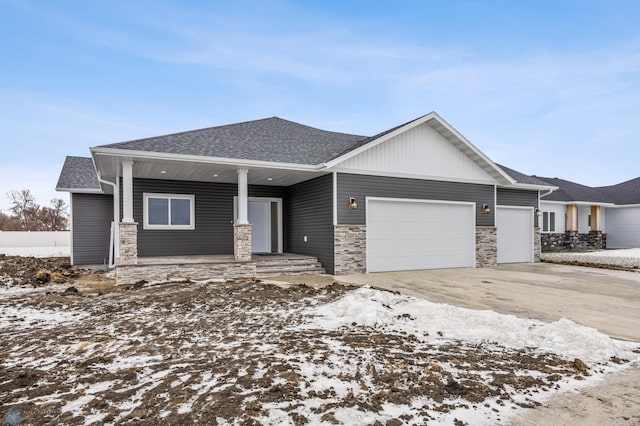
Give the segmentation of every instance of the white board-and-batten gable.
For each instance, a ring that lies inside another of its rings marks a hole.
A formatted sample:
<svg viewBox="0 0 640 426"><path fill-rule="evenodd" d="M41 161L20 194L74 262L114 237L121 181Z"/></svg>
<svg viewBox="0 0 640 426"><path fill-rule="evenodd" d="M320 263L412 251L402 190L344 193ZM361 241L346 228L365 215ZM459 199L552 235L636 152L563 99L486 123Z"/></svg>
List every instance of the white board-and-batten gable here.
<svg viewBox="0 0 640 426"><path fill-rule="evenodd" d="M439 132L429 124L425 122L396 135L335 165L333 170L354 173L379 174L393 176L480 183L491 184L501 183Z"/></svg>

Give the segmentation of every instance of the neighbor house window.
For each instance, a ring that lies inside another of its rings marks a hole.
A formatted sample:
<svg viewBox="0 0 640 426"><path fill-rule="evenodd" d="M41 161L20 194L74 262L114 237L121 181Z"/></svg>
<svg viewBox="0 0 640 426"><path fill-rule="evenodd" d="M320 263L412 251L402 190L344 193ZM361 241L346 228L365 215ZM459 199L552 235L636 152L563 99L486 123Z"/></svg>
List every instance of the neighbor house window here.
<svg viewBox="0 0 640 426"><path fill-rule="evenodd" d="M144 229L175 229L190 230L195 229L195 199L194 195L175 194L162 194L146 193L143 195L144 203Z"/></svg>
<svg viewBox="0 0 640 426"><path fill-rule="evenodd" d="M543 212L543 232L555 232L555 212Z"/></svg>

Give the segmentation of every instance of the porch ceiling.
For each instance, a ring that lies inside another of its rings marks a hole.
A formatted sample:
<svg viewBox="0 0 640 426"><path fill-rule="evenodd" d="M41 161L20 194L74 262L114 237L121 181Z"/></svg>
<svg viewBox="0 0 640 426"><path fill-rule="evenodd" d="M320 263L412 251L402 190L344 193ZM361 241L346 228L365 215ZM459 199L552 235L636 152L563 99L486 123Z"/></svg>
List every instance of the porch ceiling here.
<svg viewBox="0 0 640 426"><path fill-rule="evenodd" d="M226 183L237 183L237 168L248 168L248 184L253 185L288 186L329 173L325 171L292 170L264 167L250 167L225 164L205 163L158 159L142 159L130 158L134 161L133 168L133 177L138 178ZM103 179L114 180L118 173L120 161L128 158L94 155L96 166Z"/></svg>

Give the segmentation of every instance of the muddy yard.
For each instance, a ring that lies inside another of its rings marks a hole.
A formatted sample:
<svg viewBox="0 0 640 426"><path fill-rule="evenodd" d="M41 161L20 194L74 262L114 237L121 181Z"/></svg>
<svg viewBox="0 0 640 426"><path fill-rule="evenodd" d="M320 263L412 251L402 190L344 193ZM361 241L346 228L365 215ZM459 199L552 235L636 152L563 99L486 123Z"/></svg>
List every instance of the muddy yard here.
<svg viewBox="0 0 640 426"><path fill-rule="evenodd" d="M558 394L598 380L606 373L620 370L639 356L637 345L619 342L570 322L547 324L493 313L440 305L376 289L333 285L317 288L299 284L288 288L252 281L199 283L189 282L138 285L127 289L111 287L101 274L71 271L64 265L32 263L20 270L19 260L0 258L0 397L1 417L27 424L150 424L162 421L168 424L452 424L506 424L523 409L534 407ZM34 278L43 269L67 278L49 288Z"/></svg>

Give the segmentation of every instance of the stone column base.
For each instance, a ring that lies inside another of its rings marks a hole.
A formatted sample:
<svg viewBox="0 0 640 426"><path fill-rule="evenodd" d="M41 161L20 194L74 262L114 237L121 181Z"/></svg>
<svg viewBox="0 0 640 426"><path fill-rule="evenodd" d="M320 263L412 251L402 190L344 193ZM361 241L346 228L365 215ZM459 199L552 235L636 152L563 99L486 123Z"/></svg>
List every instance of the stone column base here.
<svg viewBox="0 0 640 426"><path fill-rule="evenodd" d="M541 260L541 246L542 248L541 235L540 228L535 226L534 231L534 262L539 263Z"/></svg>
<svg viewBox="0 0 640 426"><path fill-rule="evenodd" d="M252 224L234 224L234 256L236 261L250 261L252 257L252 252L251 247L252 243L251 234Z"/></svg>
<svg viewBox="0 0 640 426"><path fill-rule="evenodd" d="M334 228L334 275L341 275L353 273L366 273L366 225L336 225Z"/></svg>
<svg viewBox="0 0 640 426"><path fill-rule="evenodd" d="M138 222L119 222L119 258L117 262L118 265L133 265L137 264L138 253L137 250L137 230Z"/></svg>
<svg viewBox="0 0 640 426"><path fill-rule="evenodd" d="M489 267L497 265L497 227L479 226L476 229L476 267Z"/></svg>

